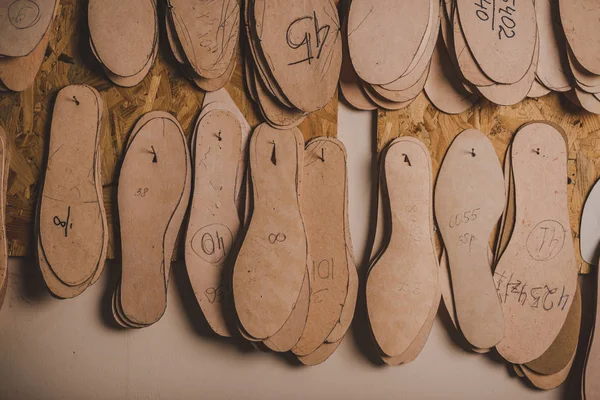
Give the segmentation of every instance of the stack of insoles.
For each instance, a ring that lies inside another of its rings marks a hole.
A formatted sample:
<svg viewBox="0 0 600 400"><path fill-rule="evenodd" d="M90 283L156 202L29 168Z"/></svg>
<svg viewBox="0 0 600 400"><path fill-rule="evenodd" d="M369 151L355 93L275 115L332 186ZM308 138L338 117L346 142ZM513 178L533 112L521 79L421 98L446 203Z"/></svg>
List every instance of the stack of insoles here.
<svg viewBox="0 0 600 400"><path fill-rule="evenodd" d="M43 178L36 218L37 256L42 273L48 287L55 296L62 298L71 298L77 296L98 279L103 269L108 245L108 232L102 192L100 145L102 120L104 107L99 93L89 86L75 85L62 89L56 97L50 131L47 166Z"/></svg>
<svg viewBox="0 0 600 400"><path fill-rule="evenodd" d="M314 365L323 362L332 354L341 342L352 320L358 287L358 279L353 259L347 212L347 173L345 148L335 139L319 138L309 141L305 150L303 136L297 129L277 130L266 124L256 127L250 142L251 191L253 198L253 211L233 271L233 295L240 333L250 341L262 342L275 352L292 351L303 364Z"/></svg>
<svg viewBox="0 0 600 400"><path fill-rule="evenodd" d="M346 40L342 73L340 80L340 88L346 100L356 108L363 109L383 108L389 110L396 110L408 107L423 90L430 70L430 63L435 47L440 27L440 0L413 1L407 0L353 0L350 5L344 24L343 35Z"/></svg>
<svg viewBox="0 0 600 400"><path fill-rule="evenodd" d="M525 376L536 386L546 389L558 386L565 380L571 368L577 347L581 320L581 302L578 288L577 269L570 227L567 194L567 139L561 129L548 123L529 123L520 128L511 145L504 168L511 170L507 181L508 199L504 220L496 251L497 266L493 275L506 322L505 338L495 347L508 362L519 365Z"/></svg>
<svg viewBox="0 0 600 400"><path fill-rule="evenodd" d="M338 12L332 0L287 1L283 0L247 0L245 4L244 19L249 51L246 55L245 66L246 83L251 97L258 105L265 120L274 127L284 129L295 127L310 113L317 111L328 105L334 96L339 77L342 55L342 42Z"/></svg>
<svg viewBox="0 0 600 400"><path fill-rule="evenodd" d="M572 90L567 93L567 98L574 103L595 114L600 114L600 40L598 33L600 26L600 13L599 2L592 0L560 0L559 4L560 8L560 17L566 38L566 43L561 43L564 49L563 62L571 72L573 79Z"/></svg>
<svg viewBox="0 0 600 400"><path fill-rule="evenodd" d="M429 152L423 143L414 138L404 137L392 142L382 154L380 175L379 210L373 255L368 273L366 288L367 311L373 338L380 356L386 364L393 365L408 363L417 358L427 341L440 302L440 290L438 282L438 262L434 243L433 220L432 168Z"/></svg>
<svg viewBox="0 0 600 400"><path fill-rule="evenodd" d="M122 274L119 285L113 296L113 313L117 322L126 327L141 328L157 322L165 312L167 301L167 289L171 264L176 242L188 204L191 188L191 167L187 143L180 124L170 113L156 111L145 114L135 125L129 139L118 182L118 209L121 240Z"/></svg>
<svg viewBox="0 0 600 400"><path fill-rule="evenodd" d="M442 23L442 33L447 52L455 68L453 78L462 83L462 88L456 88L471 94L479 94L497 105L513 105L523 100L529 93L535 81L540 45L540 36L537 29L536 14L533 0L526 0L520 3L510 0L505 2L479 3L466 0L451 0L444 3L444 17Z"/></svg>
<svg viewBox="0 0 600 400"><path fill-rule="evenodd" d="M502 168L491 142L484 134L474 129L464 131L456 137L447 152L440 169L435 191L435 213L445 248L451 278L454 310L462 334L473 348L483 350L491 348L501 341L504 335L504 319L492 277L489 256L489 239L503 212L506 200ZM457 181L464 182L459 187Z"/></svg>
<svg viewBox="0 0 600 400"><path fill-rule="evenodd" d="M473 351L486 352L493 347L513 366L516 372L537 387L544 389L554 388L564 382L571 368L578 342L581 317L581 303L577 282L577 271L569 222L567 195L567 141L559 129L547 123L535 122L520 127L507 153L503 174L495 152L486 136L475 130L464 131L454 140L442 164L436 188L435 212L445 247L440 278L443 298L456 329L462 334ZM492 239L493 226L501 219L495 245Z"/></svg>
<svg viewBox="0 0 600 400"><path fill-rule="evenodd" d="M169 0L165 17L165 22L168 40L173 54L186 75L201 89L205 91L216 91L228 83L235 69L239 38L240 22L240 9L237 0L198 1L194 0Z"/></svg>
<svg viewBox="0 0 600 400"><path fill-rule="evenodd" d="M88 7L88 21L90 33L90 45L93 53L102 66L108 78L117 85L125 87L132 87L138 84L146 77L154 63L158 50L158 21L156 0L90 0Z"/></svg>
<svg viewBox="0 0 600 400"><path fill-rule="evenodd" d="M189 278L197 300L208 323L215 333L222 336L231 336L236 332L231 287L231 276L237 248L243 232L245 216L247 212L245 190L247 149L251 128L242 114L225 90L206 93L202 110L197 120L192 140L193 182L189 219L186 231L185 248L185 262Z"/></svg>
<svg viewBox="0 0 600 400"><path fill-rule="evenodd" d="M424 88L429 100L441 111L451 114L460 113L470 108L481 96L498 105L514 105L528 97L537 98L552 92L564 92L571 102L593 113L600 113L600 40L596 34L600 25L600 13L596 0L546 0L517 2L513 0L499 2L454 0L436 0L413 2L402 0L371 1L367 0L354 0L350 5L343 27L344 47L340 89L347 101L356 108L366 110L380 108L392 110L407 107Z"/></svg>
<svg viewBox="0 0 600 400"><path fill-rule="evenodd" d="M430 101L438 108L446 113L455 114L467 110L481 95L497 105L514 105L526 97L539 98L551 92L563 92L572 103L594 113L600 113L600 40L595 36L599 26L599 13L596 0L557 1L549 0L527 1L517 4L513 1L492 3L470 2L466 0L445 0L444 5L441 34L425 88Z"/></svg>
<svg viewBox="0 0 600 400"><path fill-rule="evenodd" d="M6 230L6 218L7 196L7 191L9 171L10 161L10 148L7 134L1 126L0 127L0 200L0 308L1 308L6 295L8 284L8 254Z"/></svg>
<svg viewBox="0 0 600 400"><path fill-rule="evenodd" d="M58 10L59 0L18 0L16 1L3 1L0 5L0 91L22 91L32 86L45 56L49 40L53 33L52 22Z"/></svg>

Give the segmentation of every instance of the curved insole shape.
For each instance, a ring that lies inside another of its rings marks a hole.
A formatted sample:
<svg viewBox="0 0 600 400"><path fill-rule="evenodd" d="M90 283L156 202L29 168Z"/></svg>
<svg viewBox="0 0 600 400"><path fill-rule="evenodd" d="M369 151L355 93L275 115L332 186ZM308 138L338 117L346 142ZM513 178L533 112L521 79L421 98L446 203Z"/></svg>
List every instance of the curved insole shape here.
<svg viewBox="0 0 600 400"><path fill-rule="evenodd" d="M388 356L403 355L419 334L428 317L435 302L439 300L438 273L438 262L435 252L433 237L432 185L431 159L425 146L415 138L404 137L394 141L386 151L384 160L385 182L391 216L391 233L387 247L376 261L369 272L366 289L367 310L373 335L381 351Z"/></svg>
<svg viewBox="0 0 600 400"><path fill-rule="evenodd" d="M52 122L47 166L45 173L39 216L39 237L45 258L57 277L66 285L76 286L89 279L97 268L103 248L104 229L101 191L98 191L96 169L99 155L100 125L102 106L96 91L92 87L75 85L67 87L59 92L55 104Z"/></svg>
<svg viewBox="0 0 600 400"><path fill-rule="evenodd" d="M88 21L90 32L90 39L95 53L103 65L114 74L123 77L131 77L140 73L146 66L150 60L156 43L158 39L158 32L157 13L155 0L90 0L88 7Z"/></svg>
<svg viewBox="0 0 600 400"><path fill-rule="evenodd" d="M0 56L17 57L27 56L36 48L50 27L51 23L58 1L54 0L13 0L11 1L4 1L0 14Z"/></svg>
<svg viewBox="0 0 600 400"><path fill-rule="evenodd" d="M494 284L488 256L490 237L503 212L506 200L505 187L502 168L491 142L483 133L474 129L464 131L455 138L447 152L440 169L435 190L435 214L447 253L457 320L461 331L467 340L473 347L483 349L492 347L504 337L504 319Z"/></svg>
<svg viewBox="0 0 600 400"><path fill-rule="evenodd" d="M291 314L302 285L306 269L307 253L307 240L300 209L299 188L301 184L304 150L302 134L296 129L284 131L276 130L263 123L255 130L250 143L250 160L254 208L252 217L234 267L233 280L234 303L240 322L247 333L254 338L265 339L273 335L281 329Z"/></svg>
<svg viewBox="0 0 600 400"><path fill-rule="evenodd" d="M562 133L549 123L535 122L526 125L517 132L512 144L511 156L515 195L515 226L509 243L499 260L494 275L494 280L502 306L506 325L505 338L495 347L507 361L517 364L525 364L539 357L546 352L561 330L574 299L578 273L570 227L567 194L567 145Z"/></svg>
<svg viewBox="0 0 600 400"><path fill-rule="evenodd" d="M159 320L166 307L168 272L177 234L180 228L189 197L191 171L187 144L181 127L174 118L168 118L159 112L153 119L151 114L144 117L146 121L139 129L129 143L119 178L118 189L118 201L122 250L122 277L120 295L122 309L127 319L137 324L149 325Z"/></svg>
<svg viewBox="0 0 600 400"><path fill-rule="evenodd" d="M310 304L306 326L299 341L292 351L297 355L307 355L313 352L326 340L340 318L349 288L349 264L346 240L348 236L346 232L347 195L347 175L346 152L342 143L336 139L326 138L318 138L310 141L306 146L302 198L302 211L308 239L308 274L310 278Z"/></svg>
<svg viewBox="0 0 600 400"><path fill-rule="evenodd" d="M230 336L230 324L226 316L233 314L230 279L233 265L233 252L240 228L240 222L235 195L237 182L243 178L238 175L239 160L242 156L242 132L240 123L235 115L225 110L213 110L201 117L197 124L193 142L194 160L194 186L186 235L185 254L185 263L194 292L206 319L213 330L221 336Z"/></svg>

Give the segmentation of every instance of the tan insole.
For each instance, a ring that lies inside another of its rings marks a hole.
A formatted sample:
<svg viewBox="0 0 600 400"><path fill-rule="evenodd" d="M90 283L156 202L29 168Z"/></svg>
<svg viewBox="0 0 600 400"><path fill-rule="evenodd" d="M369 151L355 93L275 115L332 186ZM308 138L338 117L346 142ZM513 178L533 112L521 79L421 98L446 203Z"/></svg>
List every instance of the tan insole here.
<svg viewBox="0 0 600 400"><path fill-rule="evenodd" d="M343 340L343 335L337 342L329 343L324 343L312 353L308 355L299 357L298 358L301 363L307 366L315 366L324 363L337 349Z"/></svg>
<svg viewBox="0 0 600 400"><path fill-rule="evenodd" d="M110 80L117 85L123 87L133 87L137 85L142 82L149 73L155 62L158 52L158 41L154 47L152 54L148 62L140 72L130 77L123 77L115 74L107 68L103 67L105 72Z"/></svg>
<svg viewBox="0 0 600 400"><path fill-rule="evenodd" d="M351 2L348 17L348 44L353 65L361 79L371 84L387 84L396 80L406 72L415 56L425 35L431 10L431 1L410 2L387 0L364 0Z"/></svg>
<svg viewBox="0 0 600 400"><path fill-rule="evenodd" d="M537 41L534 50L534 58L532 63L522 79L513 84L495 84L478 88L481 94L489 100L498 105L513 105L522 101L528 94L535 80L535 73L537 69L538 56L539 52L539 41Z"/></svg>
<svg viewBox="0 0 600 400"><path fill-rule="evenodd" d="M575 354L574 352L567 365L560 371L554 374L549 375L545 375L537 373L526 366L522 365L520 367L522 372L527 380L538 389L546 390L550 390L554 389L563 384L566 380L571 370L575 358Z"/></svg>
<svg viewBox="0 0 600 400"><path fill-rule="evenodd" d="M247 333L252 337L259 339L265 339L272 336L281 329L291 314L301 289L306 270L307 252L307 243L305 230L300 211L299 187L301 186L304 150L302 134L296 129L288 130L276 130L265 123L256 128L250 142L250 159L254 207L252 217L234 267L233 280L234 303L240 322Z"/></svg>
<svg viewBox="0 0 600 400"><path fill-rule="evenodd" d="M220 89L224 87L230 80L232 76L236 66L236 60L234 56L231 60L224 74L218 77L209 79L198 75L190 68L183 66L184 70L190 79L202 90L209 92L215 91Z"/></svg>
<svg viewBox="0 0 600 400"><path fill-rule="evenodd" d="M15 91L22 91L33 85L47 50L49 41L53 33L53 20L56 16L58 9L59 2L57 0L52 19L46 32L32 52L25 56L19 57L8 57L0 58L0 81L8 90Z"/></svg>
<svg viewBox="0 0 600 400"><path fill-rule="evenodd" d="M394 141L386 151L384 160L386 188L392 217L392 227L388 245L385 250L372 267L368 275L366 293L368 315L374 338L382 352L388 356L402 355L418 335L426 321L435 302L439 300L438 275L438 263L435 253L433 237L432 184L431 162L428 151L420 141L409 137L404 137ZM407 187L411 187L410 192L402 189Z"/></svg>
<svg viewBox="0 0 600 400"><path fill-rule="evenodd" d="M541 97L545 96L552 92L552 90L546 87L542 84L537 79L534 79L533 83L527 95L528 98L532 98L537 99Z"/></svg>
<svg viewBox="0 0 600 400"><path fill-rule="evenodd" d="M580 289L578 284L573 303L566 320L556 340L550 347L547 352L538 359L525 365L514 366L520 369L523 375L531 384L540 389L545 390L551 390L563 384L570 373L577 351L581 320L582 307ZM583 398L587 398L584 393Z"/></svg>
<svg viewBox="0 0 600 400"><path fill-rule="evenodd" d="M88 21L90 33L90 41L96 55L104 67L120 77L132 77L144 70L151 59L158 39L158 32L157 13L155 0L130 0L126 2L118 0L90 0L88 7Z"/></svg>
<svg viewBox="0 0 600 400"><path fill-rule="evenodd" d="M495 347L507 361L517 364L525 364L539 357L546 352L561 330L574 298L577 282L577 270L569 220L567 194L567 148L565 138L554 126L547 123L534 122L526 125L517 132L512 143L511 158L515 192L515 220L521 222L516 224L509 242L496 267L494 278L503 309L506 325L505 338Z"/></svg>
<svg viewBox="0 0 600 400"><path fill-rule="evenodd" d="M173 25L171 13L165 13L165 28L167 35L167 39L169 43L172 52L175 58L180 64L184 64L187 60L181 43L176 35L175 29Z"/></svg>
<svg viewBox="0 0 600 400"><path fill-rule="evenodd" d="M536 76L544 86L554 91L558 91L563 92L568 90L573 86L572 78L569 73L569 68L566 50L567 46L565 34L560 22L559 7L559 2L551 0L536 0L535 7L538 32L540 43L540 50L538 63L536 72Z"/></svg>
<svg viewBox="0 0 600 400"><path fill-rule="evenodd" d="M571 48L567 46L566 49L569 69L572 75L575 79L577 86L589 92L595 93L600 91L600 76L590 72L584 68L575 56Z"/></svg>
<svg viewBox="0 0 600 400"><path fill-rule="evenodd" d="M299 110L287 107L278 102L278 100L269 94L264 83L258 76L255 68L251 68L250 70L253 75L247 78L254 81L253 87L255 87L258 104L265 119L274 126L289 129L298 125L304 120L307 114Z"/></svg>
<svg viewBox="0 0 600 400"><path fill-rule="evenodd" d="M177 41L181 44L181 48L195 73L204 79L211 80L227 75L236 54L240 28L240 8L237 0L221 0L204 2L201 7L195 2L187 0L170 0L168 11L172 21Z"/></svg>
<svg viewBox="0 0 600 400"><path fill-rule="evenodd" d="M278 100L282 104L290 108L294 107L285 96L266 65L266 61L258 43L256 43L258 36L256 32L257 26L253 15L254 9L253 5L251 1L247 1L243 3L245 8L244 17L244 22L249 50L252 57L247 57L246 61L257 70L256 72L270 94Z"/></svg>
<svg viewBox="0 0 600 400"><path fill-rule="evenodd" d="M430 63L428 62L425 67L420 73L415 81L412 85L399 90L391 90L378 85L370 85L371 90L380 96L389 101L401 103L413 100L423 89L427 80Z"/></svg>
<svg viewBox="0 0 600 400"><path fill-rule="evenodd" d="M415 360L422 351L426 344L433 326L433 324L439 308L439 304L441 297L439 291L436 297L437 300L431 308L429 314L425 323L414 340L404 353L398 356L390 357L380 353L382 359L387 365L394 366L409 363Z"/></svg>
<svg viewBox="0 0 600 400"><path fill-rule="evenodd" d="M436 45L440 27L440 10L441 12L440 0L430 0L430 12L428 26L419 49L413 60L404 74L398 79L388 84L381 85L382 89L393 91L402 91L413 86L418 82L425 71L429 68L429 64Z"/></svg>
<svg viewBox="0 0 600 400"><path fill-rule="evenodd" d="M240 217L244 222L248 219L248 215L250 211L250 203L249 188L247 182L249 173L248 169L249 145L250 136L252 129L245 117L229 94L226 89L220 89L216 91L206 93L204 97L202 113L208 110L214 106L228 111L236 115L241 125L242 131L242 149L241 156L238 167L237 177L243 179L236 181L236 204L240 213Z"/></svg>
<svg viewBox="0 0 600 400"><path fill-rule="evenodd" d="M256 35L250 36L250 40L255 40L266 61L266 66L284 95L294 107L304 112L314 112L326 106L334 96L338 81L342 55L342 42L338 12L333 0L308 0L291 2L287 0L272 0L268 1L254 1L249 7L252 12ZM318 40L318 46L314 47L306 42L306 29L316 30L314 40Z"/></svg>
<svg viewBox="0 0 600 400"><path fill-rule="evenodd" d="M492 347L504 337L504 319L494 284L488 258L489 240L494 227L499 221L505 206L505 190L502 169L492 144L484 134L474 129L464 131L455 138L447 152L440 169L435 190L435 210L436 218L448 256L454 301L458 323L461 331L469 343L474 347L483 349Z"/></svg>
<svg viewBox="0 0 600 400"><path fill-rule="evenodd" d="M231 323L226 316L233 314L230 280L233 264L232 253L240 228L240 222L235 195L237 181L241 179L238 175L238 166L242 151L242 135L241 124L233 113L223 110L214 110L202 115L197 124L193 139L194 157L194 190L190 207L189 220L186 233L185 257L188 274L198 302L211 328L220 336L231 336L229 329Z"/></svg>
<svg viewBox="0 0 600 400"><path fill-rule="evenodd" d="M77 286L88 280L94 273L100 261L104 243L103 200L97 186L96 170L101 131L100 126L102 111L99 94L93 88L86 86L69 86L59 92L56 101L52 121L48 160L40 203L39 222L39 238L44 256L56 276L66 285Z"/></svg>
<svg viewBox="0 0 600 400"><path fill-rule="evenodd" d="M103 246L101 255L95 272L93 276L82 284L75 286L69 286L60 281L46 260L39 238L37 238L36 255L43 276L47 286L51 293L56 296L63 299L67 299L75 297L79 295L98 280L104 268L108 249L108 230L106 213L103 204L101 210L102 214L103 232ZM96 171L97 176L96 180L98 188L97 189L100 194L102 190L100 174L100 159L98 156L97 161ZM38 223L36 218L36 227ZM39 204L38 206L38 214L39 212Z"/></svg>
<svg viewBox="0 0 600 400"><path fill-rule="evenodd" d="M343 96L350 105L356 109L368 111L377 109L377 105L370 101L364 92L359 82L359 78L355 71L350 57L347 40L342 40L342 61L339 82L339 87ZM342 35L345 39L347 36L347 12L346 12L342 22Z"/></svg>
<svg viewBox="0 0 600 400"><path fill-rule="evenodd" d="M127 328L131 328L138 329L146 327L148 325L142 324L137 324L129 320L124 313L122 309L120 296L121 290L121 282L119 283L116 290L113 294L113 315L117 323L123 327Z"/></svg>
<svg viewBox="0 0 600 400"><path fill-rule="evenodd" d="M145 124L141 126L129 143L119 178L118 199L122 248L122 277L120 295L122 310L127 319L137 324L149 325L158 321L165 311L166 305L166 293L171 259L177 234L180 228L189 197L191 170L187 144L181 127L175 119L157 113L153 119L151 114Z"/></svg>
<svg viewBox="0 0 600 400"><path fill-rule="evenodd" d="M594 33L597 31L600 11L597 7L597 3L593 0L577 0L567 1L563 0L559 2L560 9L559 13L564 31L569 45L573 50L576 57L585 69L596 75L600 75L600 60L598 51L600 48L600 42L598 36Z"/></svg>
<svg viewBox="0 0 600 400"><path fill-rule="evenodd" d="M442 249L442 253L440 259L440 264L439 279L442 299L452 323L457 332L462 336L462 333L457 323L456 314L453 297L447 254L445 249ZM483 349L470 346L470 349L474 352L481 354L488 353L492 348ZM490 266L492 265L493 255L490 248L488 256L490 262Z"/></svg>
<svg viewBox="0 0 600 400"><path fill-rule="evenodd" d="M427 96L434 106L444 112L450 114L458 114L464 112L476 102L479 97L468 92L464 88L448 54L442 37L440 36L435 50L432 56L431 64L427 80L424 89Z"/></svg>
<svg viewBox="0 0 600 400"><path fill-rule="evenodd" d="M438 303L434 305L431 309L427 320L421 329L418 335L405 352L404 354L393 357L388 356L379 351L379 355L386 364L394 366L413 361L419 355L427 341L438 309L440 296L438 294ZM377 221L375 234L369 264L371 268L379 258L385 246L385 231L390 229L385 224L389 219L385 214L382 195L381 183L378 192L377 215ZM439 278L440 290L443 290L443 281ZM441 276L441 273L437 275Z"/></svg>
<svg viewBox="0 0 600 400"><path fill-rule="evenodd" d="M455 8L451 16L453 29L452 31L454 56L456 58L459 68L465 79L474 85L481 86L488 86L494 84L494 81L485 74L478 64L466 41L458 15L458 13Z"/></svg>
<svg viewBox="0 0 600 400"><path fill-rule="evenodd" d="M500 84L513 84L523 78L532 63L537 34L536 16L533 0L526 0L508 9L508 4L494 2L488 6L481 9L470 0L456 0L456 16L460 18L460 23L468 46L481 70L493 81ZM510 13L515 9L519 11Z"/></svg>
<svg viewBox="0 0 600 400"><path fill-rule="evenodd" d="M301 338L305 328L311 302L310 295L311 285L309 280L308 269L304 278L301 290L293 310L288 319L280 330L274 335L262 342L270 349L277 352L286 352L292 350Z"/></svg>
<svg viewBox="0 0 600 400"><path fill-rule="evenodd" d="M315 138L308 143L305 149L302 197L302 211L308 239L308 275L310 279L310 305L304 331L299 341L293 349L294 354L301 356L307 355L315 351L329 336L339 320L349 287L349 264L346 240L347 188L347 160L345 147L339 140L327 138Z"/></svg>
<svg viewBox="0 0 600 400"><path fill-rule="evenodd" d="M537 359L530 362L524 365L524 371L527 376L527 369L535 373L543 375L553 375L558 374L566 368L571 366L578 346L582 314L582 303L580 289L578 284L572 306L569 311L565 322L556 339L545 353Z"/></svg>
<svg viewBox="0 0 600 400"><path fill-rule="evenodd" d="M345 219L346 241L347 248L346 246L348 265L348 290L340 316L340 317L334 328L327 338L325 343L334 343L339 341L343 338L350 326L353 320L357 299L359 285L359 281L350 230L348 215L348 211L346 211ZM348 188L346 185L346 199L348 199Z"/></svg>
<svg viewBox="0 0 600 400"><path fill-rule="evenodd" d="M3 2L4 11L0 19L0 56L13 57L21 57L29 55L39 44L43 37L50 28L54 13L57 7L58 0L23 1Z"/></svg>
<svg viewBox="0 0 600 400"><path fill-rule="evenodd" d="M361 82L361 87L371 102L375 104L379 107L384 109L393 111L402 109L407 107L411 104L414 99L411 99L407 101L399 102L393 101L385 98L379 94L375 92L372 86L366 83Z"/></svg>

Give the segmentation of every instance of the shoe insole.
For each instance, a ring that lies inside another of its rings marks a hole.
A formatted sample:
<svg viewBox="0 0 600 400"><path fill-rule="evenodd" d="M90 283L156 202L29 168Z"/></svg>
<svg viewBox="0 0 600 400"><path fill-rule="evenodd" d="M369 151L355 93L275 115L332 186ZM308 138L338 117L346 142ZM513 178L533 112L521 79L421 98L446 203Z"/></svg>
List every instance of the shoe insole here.
<svg viewBox="0 0 600 400"><path fill-rule="evenodd" d="M341 142L335 139L323 138L315 138L308 143L305 150L304 164L304 175L302 193L302 213L307 232L308 244L308 275L310 279L310 304L305 328L299 341L293 350L294 354L302 356L312 353L325 341L339 320L349 287L349 266L346 240L347 188L347 169L345 148Z"/></svg>
<svg viewBox="0 0 600 400"><path fill-rule="evenodd" d="M238 167L242 152L242 135L241 124L235 115L226 110L213 110L203 115L197 124L192 145L194 154L194 186L186 235L185 263L194 292L206 319L213 330L221 336L231 336L229 329L231 325L227 318L233 312L232 305L230 278L232 272L234 244L238 238L241 223L236 202L236 183L243 178L238 175Z"/></svg>
<svg viewBox="0 0 600 400"><path fill-rule="evenodd" d="M505 338L495 347L507 361L517 364L525 364L541 356L555 340L563 325L574 298L577 282L577 270L570 228L567 193L567 148L565 138L553 125L541 122L533 122L522 127L515 135L511 149L512 171L514 179L515 201L515 227L509 242L497 265L494 276L497 292L501 302L506 325Z"/></svg>
<svg viewBox="0 0 600 400"><path fill-rule="evenodd" d="M127 148L118 182L118 200L122 250L122 277L120 295L122 309L126 318L137 324L149 325L159 320L166 308L166 294L170 265L177 236L189 198L191 170L187 144L181 127L175 119L166 117L163 113L151 114L145 117L147 122L136 131Z"/></svg>
<svg viewBox="0 0 600 400"><path fill-rule="evenodd" d="M326 106L334 96L340 72L342 53L342 43L338 11L332 0L310 0L290 2L286 0L274 0L270 1L251 1L249 7L252 12L256 35L250 37L250 41L255 40L266 61L266 66L287 100L296 108L304 112L314 112Z"/></svg>
<svg viewBox="0 0 600 400"><path fill-rule="evenodd" d="M75 85L67 87L59 92L55 104L52 121L47 165L45 173L39 213L39 238L44 257L55 274L65 285L76 286L88 280L94 273L99 263L104 246L103 199L97 185L98 176L96 175L101 131L100 126L102 107L96 91L92 87Z"/></svg>
<svg viewBox="0 0 600 400"><path fill-rule="evenodd" d="M253 212L245 237L234 266L233 281L234 304L242 327L252 338L263 339L271 337L281 329L291 314L301 289L306 271L307 251L307 239L300 209L299 187L301 186L304 150L302 134L296 129L288 130L277 130L263 123L255 129L250 142L250 166L252 183L253 205Z"/></svg>
<svg viewBox="0 0 600 400"><path fill-rule="evenodd" d="M408 137L396 139L388 148L384 156L385 186L391 214L391 233L387 246L384 251L369 271L366 289L367 308L373 335L381 351L388 356L395 356L403 354L418 335L426 321L435 302L439 301L438 282L438 267L433 238L432 181L431 160L426 147L418 140Z"/></svg>
<svg viewBox="0 0 600 400"><path fill-rule="evenodd" d="M456 316L461 331L471 346L484 349L492 347L504 337L504 319L494 284L488 256L490 237L501 216L505 206L505 185L501 166L492 144L484 134L474 129L464 131L455 138L447 152L440 168L435 191L435 214L448 258Z"/></svg>
<svg viewBox="0 0 600 400"><path fill-rule="evenodd" d="M156 0L130 0L126 1L114 0L90 0L88 7L88 21L90 33L90 41L96 55L103 66L116 75L123 77L131 77L140 73L147 65L151 59L158 39Z"/></svg>
<svg viewBox="0 0 600 400"><path fill-rule="evenodd" d="M303 281L302 287L295 305L288 319L280 330L274 335L262 341L268 348L276 352L286 352L292 350L300 340L307 322L307 318L311 301L310 284L308 270Z"/></svg>
<svg viewBox="0 0 600 400"><path fill-rule="evenodd" d="M174 31L184 53L191 66L198 75L205 79L214 79L226 75L236 55L240 28L240 8L237 0L221 0L205 2L200 6L197 2L190 0L171 0L168 11L173 22Z"/></svg>
<svg viewBox="0 0 600 400"><path fill-rule="evenodd" d="M4 11L0 17L0 56L11 57L21 57L29 55L38 45L50 27L58 1L56 0L17 0L9 2L3 2L3 7Z"/></svg>

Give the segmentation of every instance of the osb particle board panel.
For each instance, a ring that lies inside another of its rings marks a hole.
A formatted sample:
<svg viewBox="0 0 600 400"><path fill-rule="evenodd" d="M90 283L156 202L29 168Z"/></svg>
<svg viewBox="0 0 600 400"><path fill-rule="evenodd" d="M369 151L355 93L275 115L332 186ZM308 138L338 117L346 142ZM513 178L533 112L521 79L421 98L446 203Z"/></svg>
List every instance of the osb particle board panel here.
<svg viewBox="0 0 600 400"><path fill-rule="evenodd" d="M57 18L53 27L54 32L44 61L33 87L21 93L0 92L0 122L9 134L12 155L8 189L7 232L10 256L32 256L34 249L32 245L35 208L39 189L38 180L44 169L53 103L58 91L69 84L85 84L95 87L101 94L105 104L104 134L102 140L102 176L105 202L110 229L109 248L109 258L118 256L119 246L116 212L116 185L119 167L123 154L123 147L134 124L141 115L152 110L163 110L173 113L181 123L188 139L192 133L193 123L200 110L204 94L182 75L169 49L163 24L164 4L159 1L160 29L159 36L160 48L159 55L150 73L142 83L133 88L121 88L116 86L105 77L100 66L93 56L89 47L89 33L87 25L87 0L62 0ZM300 127L306 139L317 136L337 136L337 96L327 107L306 119ZM241 57L238 53L238 65L231 81L226 88L253 127L259 123L257 108L246 95Z"/></svg>
<svg viewBox="0 0 600 400"><path fill-rule="evenodd" d="M597 179L600 168L600 116L589 113L572 105L563 96L553 93L537 100L529 99L515 106L496 106L485 100L480 100L474 107L459 115L453 116L442 113L432 106L423 93L408 108L398 111L379 111L377 121L377 140L378 150L382 149L393 139L400 136L414 136L423 141L430 149L435 177L448 147L456 135L468 128L476 128L487 134L492 142L501 161L503 161L508 146L516 130L524 123L535 120L546 120L560 125L568 136L568 188L571 229L574 238L578 264L581 273L586 274L590 272L590 266L582 260L579 250L579 228L582 209L586 196Z"/></svg>

